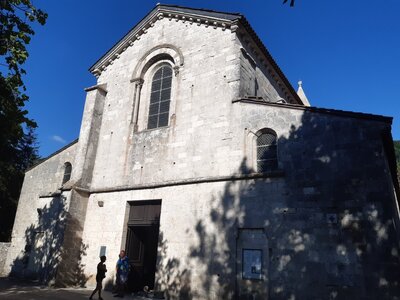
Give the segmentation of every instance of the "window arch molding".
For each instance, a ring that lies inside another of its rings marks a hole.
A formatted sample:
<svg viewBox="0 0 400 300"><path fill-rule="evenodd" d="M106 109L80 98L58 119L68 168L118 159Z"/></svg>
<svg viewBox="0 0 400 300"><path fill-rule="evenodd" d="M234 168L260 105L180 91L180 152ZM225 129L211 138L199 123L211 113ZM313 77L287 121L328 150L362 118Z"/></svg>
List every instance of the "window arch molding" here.
<svg viewBox="0 0 400 300"><path fill-rule="evenodd" d="M176 104L175 98L176 90L176 77L174 74L173 63L168 59L161 59L163 60L158 60L149 67L143 77L140 88L137 92L138 94L135 100L136 103L134 111L135 119L135 126L133 131L135 132L160 128L169 126L171 122L171 118L174 116ZM156 73L161 69L168 69L170 73L169 79L169 86L166 91L164 84L157 93L153 86L153 83ZM156 125L150 126L151 121L150 115L159 114L159 118L157 120ZM155 102L159 103L159 106L156 112L153 110ZM154 95L154 94L160 93L156 96L161 98L154 102ZM165 98L165 92L168 92L167 98ZM159 120L161 119L165 120L162 122ZM166 103L168 107L164 107ZM164 101L168 99L168 102Z"/></svg>
<svg viewBox="0 0 400 300"><path fill-rule="evenodd" d="M266 127L255 131L249 131L247 140L248 148L247 154L249 158L250 166L253 171L259 173L263 173L277 170L279 166L278 147L278 136L275 130Z"/></svg>
<svg viewBox="0 0 400 300"><path fill-rule="evenodd" d="M138 62L133 72L131 82L134 83L133 94L133 109L132 116L133 132L141 131L147 129L147 119L149 115L149 105L151 90L151 81L158 67L163 64L169 64L173 72L172 81L176 80L174 78L178 76L180 68L184 65L184 59L182 53L177 47L169 44L163 44L152 48L146 52ZM171 96L171 106L169 110L169 119L174 115L175 108L174 95L175 94L174 83L172 82Z"/></svg>
<svg viewBox="0 0 400 300"><path fill-rule="evenodd" d="M152 48L145 53L139 60L133 72L131 82L134 82L143 80L146 73L150 67L159 61L165 60L169 60L172 64L176 74L178 72L180 67L184 66L184 58L182 53L179 48L173 45L169 44L163 44Z"/></svg>

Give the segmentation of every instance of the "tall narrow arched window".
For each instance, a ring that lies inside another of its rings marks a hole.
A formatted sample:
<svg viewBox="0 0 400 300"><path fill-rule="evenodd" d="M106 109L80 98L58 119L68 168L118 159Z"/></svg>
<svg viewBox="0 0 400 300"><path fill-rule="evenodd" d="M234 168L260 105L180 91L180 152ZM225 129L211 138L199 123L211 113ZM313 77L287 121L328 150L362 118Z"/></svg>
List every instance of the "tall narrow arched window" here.
<svg viewBox="0 0 400 300"><path fill-rule="evenodd" d="M277 169L278 165L277 156L277 138L276 133L269 129L260 131L257 135L257 172L261 173Z"/></svg>
<svg viewBox="0 0 400 300"><path fill-rule="evenodd" d="M64 184L68 181L69 181L71 177L72 167L71 163L67 162L64 165L64 174L62 184Z"/></svg>
<svg viewBox="0 0 400 300"><path fill-rule="evenodd" d="M156 128L166 126L168 125L170 103L171 97L172 70L171 66L167 64L163 64L155 73L152 79L151 93L150 100L148 120L148 129Z"/></svg>

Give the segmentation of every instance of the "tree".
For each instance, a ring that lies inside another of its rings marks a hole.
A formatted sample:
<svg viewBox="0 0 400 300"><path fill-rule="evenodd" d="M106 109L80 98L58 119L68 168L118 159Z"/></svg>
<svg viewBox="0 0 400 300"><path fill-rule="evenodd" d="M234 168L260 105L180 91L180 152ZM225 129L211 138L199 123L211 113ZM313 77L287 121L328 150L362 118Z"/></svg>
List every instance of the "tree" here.
<svg viewBox="0 0 400 300"><path fill-rule="evenodd" d="M26 45L30 43L31 38L34 34L31 23L45 24L47 14L41 10L34 7L30 0L0 0L0 130L0 240L9 240L21 186L26 168L38 159L35 133L36 123L27 116L27 111L24 107L29 98L25 93L26 89L22 77L26 72L22 67L28 56Z"/></svg>
<svg viewBox="0 0 400 300"><path fill-rule="evenodd" d="M399 184L400 182L400 141L394 141L394 145L395 153L397 164L397 173Z"/></svg>
<svg viewBox="0 0 400 300"><path fill-rule="evenodd" d="M400 169L400 141L394 141L395 154L396 156L397 161L397 165Z"/></svg>

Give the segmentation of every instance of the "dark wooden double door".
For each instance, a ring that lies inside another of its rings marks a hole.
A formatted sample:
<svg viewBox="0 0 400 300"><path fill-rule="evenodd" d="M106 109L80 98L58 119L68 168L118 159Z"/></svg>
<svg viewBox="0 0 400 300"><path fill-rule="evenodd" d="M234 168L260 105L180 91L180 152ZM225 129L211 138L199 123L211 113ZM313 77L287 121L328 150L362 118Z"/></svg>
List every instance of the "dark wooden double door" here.
<svg viewBox="0 0 400 300"><path fill-rule="evenodd" d="M131 271L128 280L128 286L131 291L136 291L143 290L144 286L148 286L152 290L154 286L157 258L157 251L159 231L159 225L161 206L161 201L136 201L131 203L130 204L130 210L128 224L126 247L131 266Z"/></svg>

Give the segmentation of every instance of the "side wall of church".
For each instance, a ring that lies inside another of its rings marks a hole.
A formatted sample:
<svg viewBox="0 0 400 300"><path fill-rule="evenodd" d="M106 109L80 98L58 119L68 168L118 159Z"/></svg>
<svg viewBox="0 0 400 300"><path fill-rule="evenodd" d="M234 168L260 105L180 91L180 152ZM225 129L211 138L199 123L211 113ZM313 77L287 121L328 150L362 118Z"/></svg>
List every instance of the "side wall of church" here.
<svg viewBox="0 0 400 300"><path fill-rule="evenodd" d="M5 273L14 276L21 276L44 280L45 281L53 275L52 273L56 264L63 238L64 220L68 209L70 193L69 191L60 192L65 169L64 163L69 162L73 164L77 142L26 172L24 181L19 200L12 235L12 243L8 253L6 262L4 268Z"/></svg>
<svg viewBox="0 0 400 300"><path fill-rule="evenodd" d="M343 299L360 298L371 299L386 298L394 299L398 296L399 260L399 246L395 229L399 216L393 190L393 184L383 146L383 133L391 128L388 123L329 113L318 113L308 110L285 109L278 106L265 106L235 102L232 117L237 121L233 131L241 134L245 153L247 169L257 170L255 145L256 134L260 129L269 128L277 133L278 169L282 170L284 183L279 189L282 196L263 217L269 239L270 254L269 277L270 296L274 299L288 299L292 297L308 299ZM242 198L248 220L259 219L257 208L263 205L253 200L258 198L271 201L268 196L257 192L249 197L245 191Z"/></svg>
<svg viewBox="0 0 400 300"><path fill-rule="evenodd" d="M383 122L321 113L275 105L269 106L234 102L231 106L231 142L225 149L225 156L237 155L236 168L231 174L252 176L258 169L254 155L255 135L260 129L267 128L276 131L278 143L278 171L262 178L217 181L214 173L202 178L205 182L181 185L172 183L164 187L92 194L89 199L83 241L87 248L82 263L86 265L85 272L93 285L100 247L106 246L108 272L106 282L113 282L115 262L120 249L125 247L129 201L162 200L156 281L158 288L164 290L174 299L228 299L237 290L242 273L236 261L243 255L238 250L238 240L244 230L263 230L269 246L262 251L268 262L263 267L264 285L272 299L336 299L347 299L361 297L372 299L396 297L398 283L399 249L392 219L397 218L391 181L380 135L391 125ZM248 282L245 292L265 300L265 294L260 295L256 285ZM220 164L225 164L222 154ZM216 140L216 144L225 142Z"/></svg>

